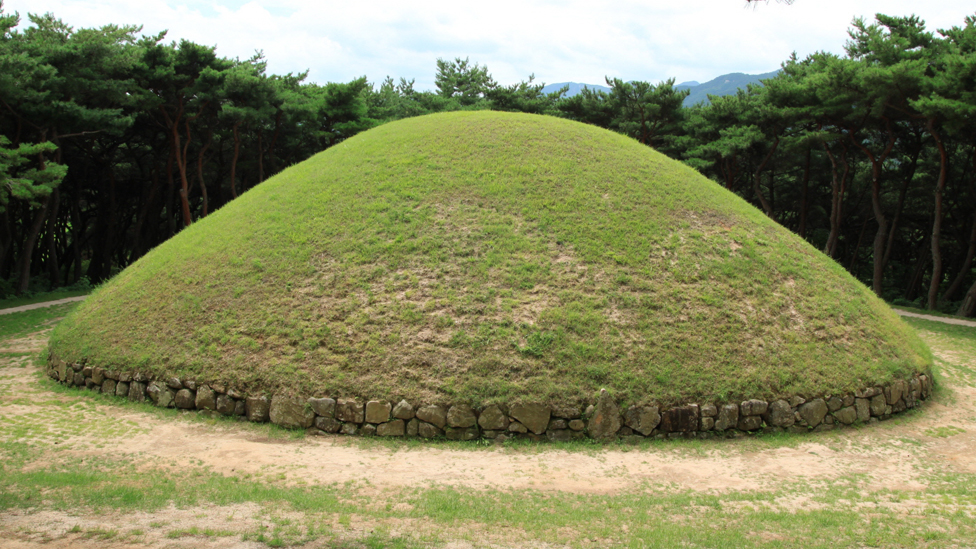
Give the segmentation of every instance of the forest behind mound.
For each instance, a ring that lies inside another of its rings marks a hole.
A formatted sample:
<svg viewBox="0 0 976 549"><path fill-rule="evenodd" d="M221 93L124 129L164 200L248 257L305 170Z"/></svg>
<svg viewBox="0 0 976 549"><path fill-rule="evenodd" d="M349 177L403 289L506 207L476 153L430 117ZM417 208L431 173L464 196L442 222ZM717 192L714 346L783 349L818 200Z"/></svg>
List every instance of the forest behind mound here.
<svg viewBox="0 0 976 549"><path fill-rule="evenodd" d="M676 89L673 78L659 83L609 78L610 92L547 93L531 78L512 85L498 85L486 67L465 59L436 60L436 90L422 91L406 78L318 84L306 81L306 74L269 75L262 54L244 60L219 57L215 48L187 41L167 42L164 34L144 36L136 25L77 29L51 15L30 15L28 24L0 8L0 289L0 294L26 293L57 287L102 282L184 228L214 212L270 176L364 130L394 120L443 111L490 109L562 116L617 131L689 165L762 209L768 216L822 250L886 300L973 316L976 306L976 16L948 29L930 31L919 18L878 15L874 21L854 20L845 54L821 53L785 60L777 76L733 95L710 98L711 104L682 107L687 91Z"/></svg>

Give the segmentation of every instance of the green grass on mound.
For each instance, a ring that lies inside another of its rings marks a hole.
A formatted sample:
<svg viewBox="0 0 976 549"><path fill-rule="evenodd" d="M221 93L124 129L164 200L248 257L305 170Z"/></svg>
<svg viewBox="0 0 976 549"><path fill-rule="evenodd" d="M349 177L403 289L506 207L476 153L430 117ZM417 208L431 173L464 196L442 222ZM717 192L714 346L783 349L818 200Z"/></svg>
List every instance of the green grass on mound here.
<svg viewBox="0 0 976 549"><path fill-rule="evenodd" d="M96 292L56 328L49 347L56 356L107 367L224 382L243 390L484 404L501 401L579 402L605 387L624 402L653 401L667 403L844 392L929 368L933 360L922 342L884 303L829 259L737 197L687 167L625 137L598 128L554 118L487 112L439 114L387 124L359 135L277 175L145 256Z"/></svg>

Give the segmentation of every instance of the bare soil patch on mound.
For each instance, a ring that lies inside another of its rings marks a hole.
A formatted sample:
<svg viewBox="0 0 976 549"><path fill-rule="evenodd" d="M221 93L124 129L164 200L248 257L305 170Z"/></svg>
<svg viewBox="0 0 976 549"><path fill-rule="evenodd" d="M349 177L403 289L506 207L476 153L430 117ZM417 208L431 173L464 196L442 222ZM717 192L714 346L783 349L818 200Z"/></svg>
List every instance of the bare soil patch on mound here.
<svg viewBox="0 0 976 549"><path fill-rule="evenodd" d="M800 437L603 446L422 444L332 437L290 437L272 428L190 415L168 416L132 405L117 405L82 391L60 390L39 376L38 355L27 361L19 353L42 351L46 332L0 343L0 443L27 443L41 454L23 469L42 472L68 462L88 463L109 461L128 464L146 475L175 475L194 470L274 484L283 488L333 485L369 506L408 513L414 508L402 495L425 490L457 489L473 497L497 498L499 494L536 494L540 498L618 497L645 492L710 494L734 508L753 509L758 503L739 501L744 494L771 494L763 504L787 513L814 512L830 505L818 497L834 483L847 482L873 506L907 516L925 510L924 496L932 481L934 463L941 475L976 475L976 357L943 344L938 333L922 331L942 368L942 395L908 417L866 427ZM444 528L421 518L317 513L314 522L329 530L328 536L314 536L312 526L291 537L281 532L310 520L306 512L269 509L257 503L177 506L143 512L102 509L60 509L40 505L0 511L0 532L5 547L130 547L134 544L167 547L266 547L275 531L279 540L311 547L370 547L371 538L382 544L406 536L423 547L559 547L516 528L499 531L487 523L466 523ZM567 534L575 546L599 546L601 540ZM965 513L972 513L972 504L957 503ZM789 493L781 492L784 485L796 487Z"/></svg>

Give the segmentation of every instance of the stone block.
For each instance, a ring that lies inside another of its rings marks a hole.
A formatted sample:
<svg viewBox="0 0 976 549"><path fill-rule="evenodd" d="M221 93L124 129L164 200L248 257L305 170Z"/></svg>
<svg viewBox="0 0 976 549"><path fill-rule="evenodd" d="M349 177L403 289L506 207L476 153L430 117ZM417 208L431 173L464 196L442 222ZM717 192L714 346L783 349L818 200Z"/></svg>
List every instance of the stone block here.
<svg viewBox="0 0 976 549"><path fill-rule="evenodd" d="M769 404L765 401L753 399L742 402L740 406L740 416L760 416L766 412Z"/></svg>
<svg viewBox="0 0 976 549"><path fill-rule="evenodd" d="M215 408L218 413L228 416L234 415L236 407L236 401L227 395L225 394L219 394L216 399Z"/></svg>
<svg viewBox="0 0 976 549"><path fill-rule="evenodd" d="M480 415L478 419L478 423L481 428L487 430L506 430L509 424L509 420L507 416L498 405L492 405L485 408Z"/></svg>
<svg viewBox="0 0 976 549"><path fill-rule="evenodd" d="M395 419L395 420L385 423L376 426L376 436L392 436L401 437L405 435L406 429L406 423L401 419Z"/></svg>
<svg viewBox="0 0 976 549"><path fill-rule="evenodd" d="M734 428L738 424L739 414L738 406L734 404L728 404L726 405L722 405L719 409L717 418L715 422L715 430L723 431Z"/></svg>
<svg viewBox="0 0 976 549"><path fill-rule="evenodd" d="M121 397L127 397L129 390L129 383L125 382L119 381L116 385L115 395Z"/></svg>
<svg viewBox="0 0 976 549"><path fill-rule="evenodd" d="M798 408L798 413L808 427L815 427L821 423L828 412L828 408L826 402L822 399L815 399L805 403Z"/></svg>
<svg viewBox="0 0 976 549"><path fill-rule="evenodd" d="M878 394L870 399L870 410L871 416L878 417L885 415L885 410L887 406L886 397L882 394Z"/></svg>
<svg viewBox="0 0 976 549"><path fill-rule="evenodd" d="M858 418L858 413L854 406L848 406L850 407L841 408L833 413L834 418L839 422L846 425L852 425Z"/></svg>
<svg viewBox="0 0 976 549"><path fill-rule="evenodd" d="M308 402L311 408L316 415L329 418L335 418L336 402L333 398L310 398Z"/></svg>
<svg viewBox="0 0 976 549"><path fill-rule="evenodd" d="M312 426L315 415L311 408L307 406L307 399L291 396L275 395L271 400L269 413L270 421L275 424L287 428L299 428L306 429Z"/></svg>
<svg viewBox="0 0 976 549"><path fill-rule="evenodd" d="M447 410L445 407L437 405L428 405L420 408L417 412L416 417L423 422L431 424L440 429L444 428L447 424Z"/></svg>
<svg viewBox="0 0 976 549"><path fill-rule="evenodd" d="M473 409L469 405L453 405L448 411L447 418L447 426L454 428L468 428L477 425L477 418Z"/></svg>
<svg viewBox="0 0 976 549"><path fill-rule="evenodd" d="M697 431L699 424L699 410L697 406L691 405L675 407L665 411L662 415L660 426L661 431L670 433L679 432L693 432Z"/></svg>
<svg viewBox="0 0 976 549"><path fill-rule="evenodd" d="M410 420L414 418L416 414L413 406L407 400L402 400L392 409L392 417L397 419Z"/></svg>
<svg viewBox="0 0 976 549"><path fill-rule="evenodd" d="M834 396L827 399L826 402L829 412L834 412L838 410L843 407L843 400L838 397Z"/></svg>
<svg viewBox="0 0 976 549"><path fill-rule="evenodd" d="M510 408L509 415L527 427L527 429L536 434L543 434L547 428L551 413L550 409L544 405L536 403L528 403L515 405Z"/></svg>
<svg viewBox="0 0 976 549"><path fill-rule="evenodd" d="M132 401L140 402L144 402L146 399L146 386L144 383L137 381L133 381L130 385L128 395L128 399Z"/></svg>
<svg viewBox="0 0 976 549"><path fill-rule="evenodd" d="M638 432L645 436L649 435L661 422L661 415L657 406L631 406L624 414L624 423L634 431Z"/></svg>
<svg viewBox="0 0 976 549"><path fill-rule="evenodd" d="M771 426L784 428L795 424L795 417L793 409L787 401L781 399L772 402L769 406L765 415L763 416L766 423Z"/></svg>
<svg viewBox="0 0 976 549"><path fill-rule="evenodd" d="M435 425L422 421L420 421L418 425L418 435L423 438L435 438L443 435L443 431Z"/></svg>
<svg viewBox="0 0 976 549"><path fill-rule="evenodd" d="M856 398L854 406L857 414L857 421L866 422L871 418L870 405L870 399L862 398Z"/></svg>
<svg viewBox="0 0 976 549"><path fill-rule="evenodd" d="M375 424L384 423L390 420L390 414L392 409L392 405L386 401L371 400L366 403L365 412L365 422Z"/></svg>
<svg viewBox="0 0 976 549"><path fill-rule="evenodd" d="M263 396L250 396L245 399L245 407L247 419L252 422L265 422L270 420L270 402L268 398Z"/></svg>
<svg viewBox="0 0 976 549"><path fill-rule="evenodd" d="M461 440L463 441L474 440L480 437L480 430L475 426L466 428L456 427L450 427L445 430L445 435L448 440Z"/></svg>
<svg viewBox="0 0 976 549"><path fill-rule="evenodd" d="M182 389L176 393L174 402L177 409L195 409L195 393L188 389Z"/></svg>
<svg viewBox="0 0 976 549"><path fill-rule="evenodd" d="M365 419L364 403L352 398L338 398L336 406L336 419L344 422L353 423L363 423Z"/></svg>
<svg viewBox="0 0 976 549"><path fill-rule="evenodd" d="M740 416L737 426L738 429L744 431L752 431L760 429L762 426L763 421L761 416L755 415L750 415L748 416Z"/></svg>
<svg viewBox="0 0 976 549"><path fill-rule="evenodd" d="M605 389L602 388L598 401L592 414L587 424L587 430L590 436L595 439L609 439L615 437L617 432L622 426L620 411L617 405Z"/></svg>
<svg viewBox="0 0 976 549"><path fill-rule="evenodd" d="M210 387L206 385L201 385L196 392L196 402L195 407L199 410L216 410L216 395Z"/></svg>

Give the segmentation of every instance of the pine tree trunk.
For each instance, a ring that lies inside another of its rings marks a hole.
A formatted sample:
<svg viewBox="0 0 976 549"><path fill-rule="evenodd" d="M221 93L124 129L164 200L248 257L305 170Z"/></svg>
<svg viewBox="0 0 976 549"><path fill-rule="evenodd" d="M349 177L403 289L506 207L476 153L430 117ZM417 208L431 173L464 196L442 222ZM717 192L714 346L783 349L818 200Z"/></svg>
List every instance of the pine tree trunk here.
<svg viewBox="0 0 976 549"><path fill-rule="evenodd" d="M928 310L934 310L937 304L938 292L942 278L941 230L943 214L943 196L946 184L948 159L946 150L940 135L936 129L934 121L930 119L928 123L929 132L937 144L940 156L940 169L935 191L935 204L933 226L931 237L931 246L933 266L931 279L927 302Z"/></svg>
<svg viewBox="0 0 976 549"><path fill-rule="evenodd" d="M40 210L35 214L34 219L27 234L27 237L21 253L21 258L18 271L19 275L17 287L17 293L22 294L26 292L29 287L32 255L40 232L47 217L47 211L51 198L50 194L43 201Z"/></svg>

